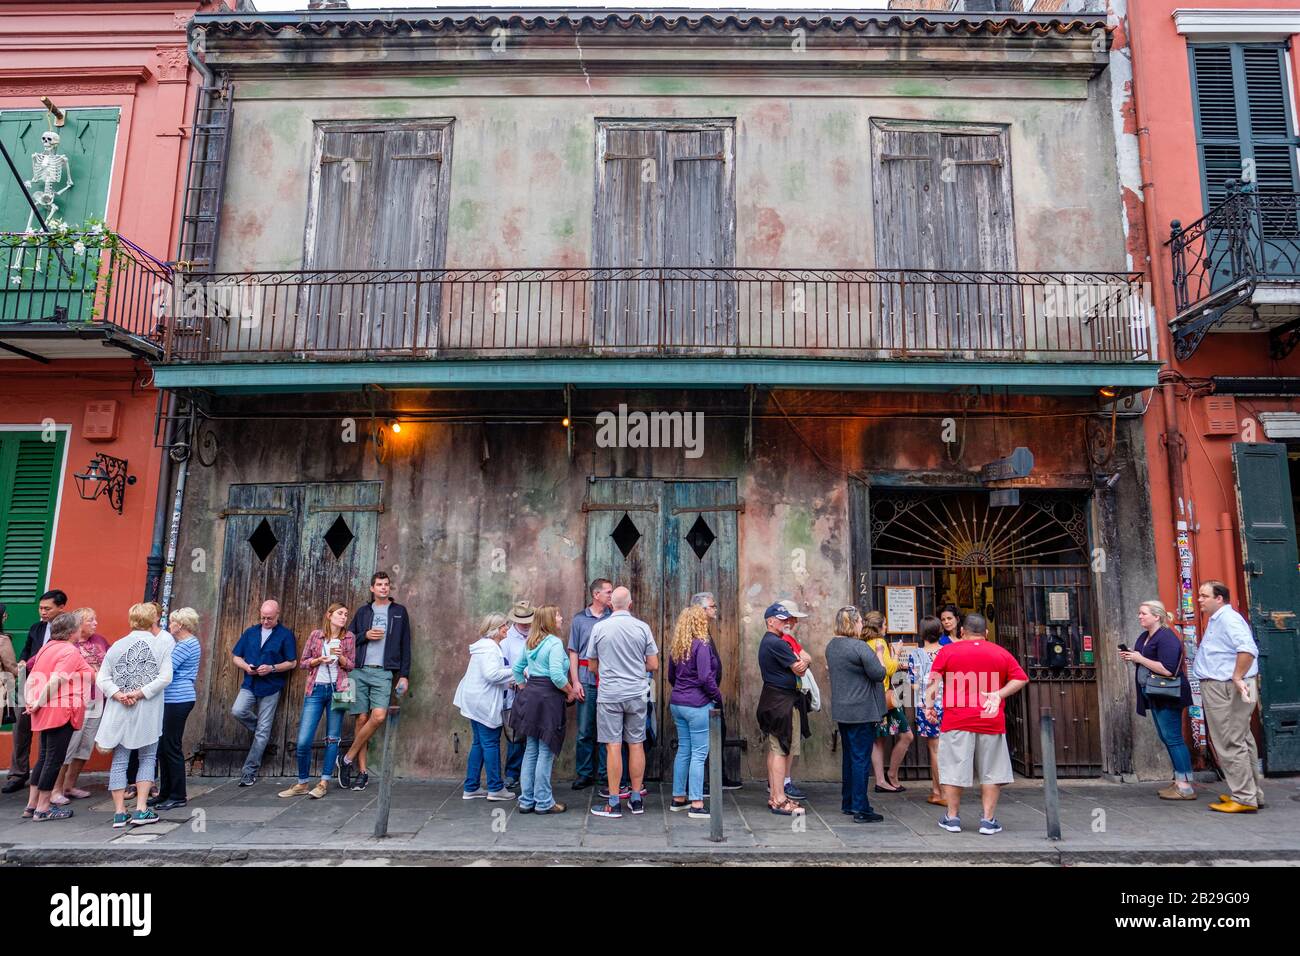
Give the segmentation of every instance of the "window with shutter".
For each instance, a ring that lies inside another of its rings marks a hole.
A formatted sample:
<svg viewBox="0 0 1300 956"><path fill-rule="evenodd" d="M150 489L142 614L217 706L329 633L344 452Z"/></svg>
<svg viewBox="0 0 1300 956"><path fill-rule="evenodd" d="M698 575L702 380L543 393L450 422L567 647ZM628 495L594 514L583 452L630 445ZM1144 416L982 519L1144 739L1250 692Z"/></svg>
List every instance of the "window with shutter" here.
<svg viewBox="0 0 1300 956"><path fill-rule="evenodd" d="M1190 51L1198 149L1200 154L1203 193L1207 212L1222 203L1227 195L1225 183L1230 180L1255 182L1261 195L1291 193L1297 190L1296 146L1299 142L1293 128L1286 76L1285 48L1277 44L1230 44L1192 45Z"/></svg>
<svg viewBox="0 0 1300 956"><path fill-rule="evenodd" d="M0 602L6 605L9 615L6 631L11 634L23 634L37 618L36 606L40 595L46 589L66 431L57 430L52 441L43 441L41 431L0 432Z"/></svg>

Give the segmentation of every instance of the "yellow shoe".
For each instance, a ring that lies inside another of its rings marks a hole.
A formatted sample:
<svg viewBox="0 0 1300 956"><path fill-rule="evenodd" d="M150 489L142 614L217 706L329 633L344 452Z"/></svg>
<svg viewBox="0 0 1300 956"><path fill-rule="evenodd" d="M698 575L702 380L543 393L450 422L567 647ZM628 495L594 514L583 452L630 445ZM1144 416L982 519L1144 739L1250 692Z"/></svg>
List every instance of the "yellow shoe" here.
<svg viewBox="0 0 1300 956"><path fill-rule="evenodd" d="M307 783L296 783L291 787L280 792L278 796L282 798L290 798L307 794L310 792L311 788Z"/></svg>
<svg viewBox="0 0 1300 956"><path fill-rule="evenodd" d="M1239 803L1234 800L1229 799L1216 803L1209 804L1209 809L1221 812L1230 813L1252 813L1257 812L1257 807Z"/></svg>
<svg viewBox="0 0 1300 956"><path fill-rule="evenodd" d="M1230 794L1220 794L1220 802L1227 803L1235 802ZM1266 805L1262 798L1257 800L1257 808L1262 810Z"/></svg>
<svg viewBox="0 0 1300 956"><path fill-rule="evenodd" d="M328 788L328 782L322 779L309 793L309 797L316 799L322 798L326 795Z"/></svg>

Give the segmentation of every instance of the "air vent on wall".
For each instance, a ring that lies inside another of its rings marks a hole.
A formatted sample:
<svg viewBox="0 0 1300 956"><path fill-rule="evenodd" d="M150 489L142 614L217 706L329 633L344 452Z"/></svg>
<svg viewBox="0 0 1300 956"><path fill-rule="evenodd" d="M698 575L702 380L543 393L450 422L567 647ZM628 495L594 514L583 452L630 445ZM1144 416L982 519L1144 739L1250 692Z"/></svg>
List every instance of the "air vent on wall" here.
<svg viewBox="0 0 1300 956"><path fill-rule="evenodd" d="M1208 435L1235 435L1239 428L1236 415L1235 400L1232 396L1209 396L1204 399L1204 409L1207 421L1206 428L1204 433Z"/></svg>
<svg viewBox="0 0 1300 956"><path fill-rule="evenodd" d="M118 426L118 410L119 404L117 400L87 401L83 421L82 438L91 441L111 441L117 438Z"/></svg>

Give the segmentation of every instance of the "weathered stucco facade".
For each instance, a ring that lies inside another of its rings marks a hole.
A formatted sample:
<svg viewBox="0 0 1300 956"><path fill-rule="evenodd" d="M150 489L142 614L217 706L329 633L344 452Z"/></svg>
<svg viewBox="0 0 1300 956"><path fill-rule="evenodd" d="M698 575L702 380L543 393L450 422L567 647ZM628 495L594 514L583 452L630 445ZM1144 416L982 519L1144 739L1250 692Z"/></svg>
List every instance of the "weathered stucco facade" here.
<svg viewBox="0 0 1300 956"><path fill-rule="evenodd" d="M765 605L789 597L809 611L800 633L829 698L823 652L838 606L873 603L870 499L878 493L961 491L988 500L979 468L1025 445L1036 457L1024 494L1060 494L1075 503L1075 595L1087 594L1078 653L1093 696L1076 721L1099 743L1090 772L1164 774L1145 728L1134 728L1129 677L1107 652L1128 636L1137 602L1153 593L1144 447L1131 417L1099 414L1096 386L1155 381L1151 355L1097 353L1053 364L1010 337L987 355L975 341L957 343L949 362L891 353L887 361L857 362L798 352L675 352L673 369L645 351L568 348L569 365L542 350L493 355L336 354L323 363L286 336L230 347L231 363L173 361L159 367L160 383L196 401L214 443L190 465L175 594L223 632L250 621L261 598L279 596L301 639L318 621L320 595L254 593L269 572L239 555L257 520L334 520L333 505L293 506L293 493L240 486L311 486L379 482L343 512L358 516L357 546L371 547L416 622L412 691L401 722L399 773L448 776L462 769L469 725L450 704L478 617L523 598L577 612L592 573L621 578L597 559L608 533L597 488L641 484L723 483L723 506L643 509L649 523L723 512L726 571L724 665L734 684L732 737L745 739L744 776L762 776L762 753L753 714L761 687L755 655ZM628 26L617 18L412 20L386 26L317 14L304 26L227 16L206 21L203 58L229 88L233 110L214 271L235 274L316 269L322 169L351 160L364 178L374 157L322 148L322 124L437 121L438 189L447 191L437 270L676 266L696 263L595 261L603 233L637 224L599 212L608 159L623 159L601 139L609 121L721 124L718 152L683 158L724 163L735 212L716 213L728 260L703 265L777 270L927 268L927 280L962 285L1124 270L1126 254L1103 21L938 19L928 27L903 18L765 23L663 20ZM981 135L1005 145L999 157L956 160L993 168L1010 189L986 214L1010 222L977 223L965 266L888 261L909 229L938 229L921 244L946 242L938 225L892 215L881 187L883 163L926 158L883 151L872 130L879 121L909 121L929 135ZM598 447L595 416L620 407L704 414L702 449ZM816 716L798 775L833 779L841 766L828 709ZM234 695L234 677L220 652L209 654L199 693L211 715ZM651 600L659 638L682 607L669 588ZM379 193L373 215L398 223L412 196ZM329 268L406 268L377 251L372 262L329 263ZM211 726L194 720L192 742L212 746ZM561 778L573 768L572 743L556 765ZM1004 279L962 279L975 267ZM355 607L365 588L336 598ZM296 725L298 700L281 705ZM1084 321L1093 350L1102 335Z"/></svg>

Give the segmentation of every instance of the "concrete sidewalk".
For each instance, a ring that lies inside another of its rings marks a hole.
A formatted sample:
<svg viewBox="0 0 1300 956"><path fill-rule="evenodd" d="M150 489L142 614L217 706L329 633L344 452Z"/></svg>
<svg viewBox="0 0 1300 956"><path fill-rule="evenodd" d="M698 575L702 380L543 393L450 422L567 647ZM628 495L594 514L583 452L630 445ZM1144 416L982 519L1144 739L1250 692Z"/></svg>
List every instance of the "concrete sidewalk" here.
<svg viewBox="0 0 1300 956"><path fill-rule="evenodd" d="M359 793L334 790L323 800L277 798L276 793L294 781L261 779L255 787L240 789L234 780L190 779L190 806L164 815L163 823L136 830L113 830L110 825L112 806L100 774L82 778L93 798L72 802L77 815L68 821L36 823L20 819L26 793L0 797L0 864L316 864L383 862L396 865L441 863L612 864L640 862L696 865L777 862L831 865L918 861L964 864L1152 864L1300 863L1300 803L1288 798L1297 792L1295 778L1272 780L1267 808L1253 815L1225 815L1206 810L1221 788L1203 785L1197 802L1167 802L1154 797L1158 784L1071 782L1061 786L1062 841L1046 839L1042 782L1019 782L1004 789L998 813L1005 832L991 837L978 834L978 795L970 790L961 815L966 831L953 835L937 827L940 808L926 804L926 784L912 781L904 794L871 794L874 808L886 817L881 823L858 824L840 813L839 784L809 784L805 826L768 812L764 783L754 781L724 795L725 844L710 843L708 822L668 811L669 785L651 784L644 815L602 820L588 813L595 790L573 792L561 781L555 794L570 809L562 815L520 815L515 804L462 800L459 781L400 781L395 784L388 838L373 838L378 786Z"/></svg>

